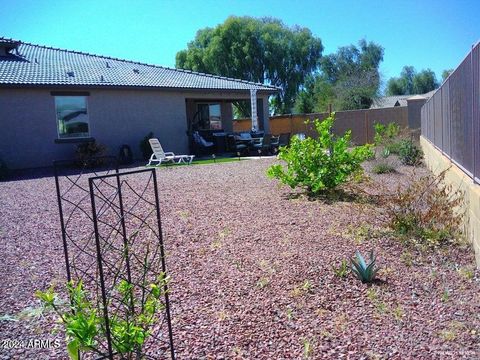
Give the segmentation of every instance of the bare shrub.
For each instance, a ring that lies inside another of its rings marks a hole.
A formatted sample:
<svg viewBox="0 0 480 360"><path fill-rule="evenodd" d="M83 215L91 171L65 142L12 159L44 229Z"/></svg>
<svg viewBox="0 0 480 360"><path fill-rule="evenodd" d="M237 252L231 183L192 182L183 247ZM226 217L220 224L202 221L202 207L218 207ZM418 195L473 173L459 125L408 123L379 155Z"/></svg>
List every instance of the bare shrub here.
<svg viewBox="0 0 480 360"><path fill-rule="evenodd" d="M464 199L460 189L454 189L452 185L446 184L444 180L447 169L436 176L428 175L422 177L403 188L399 186L393 194L384 193L378 197L387 225L401 238L418 245L431 247L448 243L457 242L462 238L461 227L463 215L462 206Z"/></svg>

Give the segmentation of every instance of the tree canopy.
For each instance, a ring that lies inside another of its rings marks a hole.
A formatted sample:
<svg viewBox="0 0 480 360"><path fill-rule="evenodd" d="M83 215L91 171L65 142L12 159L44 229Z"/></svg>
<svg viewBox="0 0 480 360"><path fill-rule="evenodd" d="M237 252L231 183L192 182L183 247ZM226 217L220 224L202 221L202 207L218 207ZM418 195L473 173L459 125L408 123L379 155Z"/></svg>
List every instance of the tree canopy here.
<svg viewBox="0 0 480 360"><path fill-rule="evenodd" d="M428 69L423 70L417 73L413 66L405 66L402 70L400 76L391 78L387 83L386 94L390 96L393 95L404 95L423 94L436 89L439 85L435 74L432 70Z"/></svg>
<svg viewBox="0 0 480 360"><path fill-rule="evenodd" d="M333 104L335 110L344 110L369 108L379 91L380 81L379 65L383 59L384 48L377 44L363 39L359 41L358 46L352 45L339 48L337 52L323 57L320 62L320 71L308 78L303 89L299 94L295 106L295 111L302 113L317 111L326 111L328 104Z"/></svg>
<svg viewBox="0 0 480 360"><path fill-rule="evenodd" d="M442 82L444 82L448 77L454 70L455 69L445 69L444 71L443 69L442 76Z"/></svg>
<svg viewBox="0 0 480 360"><path fill-rule="evenodd" d="M179 51L176 56L176 67L181 68L278 86L282 91L272 99L273 110L277 113L286 113L291 111L297 94L300 88L304 84L306 76L317 69L323 48L320 38L313 36L309 29L296 26L288 27L279 20L271 18L260 18L230 16L224 23L212 28L206 28L198 31L194 40L188 43L187 49Z"/></svg>

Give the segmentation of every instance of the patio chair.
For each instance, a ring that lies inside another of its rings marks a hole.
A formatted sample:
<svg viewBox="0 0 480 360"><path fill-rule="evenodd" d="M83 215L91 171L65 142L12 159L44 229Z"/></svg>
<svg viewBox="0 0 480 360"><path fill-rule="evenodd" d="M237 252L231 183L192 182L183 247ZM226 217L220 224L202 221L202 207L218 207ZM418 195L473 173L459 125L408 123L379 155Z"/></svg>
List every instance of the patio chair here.
<svg viewBox="0 0 480 360"><path fill-rule="evenodd" d="M290 137L291 137L290 133L281 133L279 137L279 142L278 146L288 146L290 141Z"/></svg>
<svg viewBox="0 0 480 360"><path fill-rule="evenodd" d="M271 146L273 147L277 147L279 146L280 136L278 135L272 135L271 140Z"/></svg>
<svg viewBox="0 0 480 360"><path fill-rule="evenodd" d="M235 136L236 135L231 134L227 136L227 141L228 151L243 154L248 151L248 146L242 142L238 142Z"/></svg>
<svg viewBox="0 0 480 360"><path fill-rule="evenodd" d="M147 165L146 166L154 165L153 163L157 162L156 166L160 166L162 163L168 163L170 162L179 164L182 163L186 163L191 164L191 163L195 155L177 155L172 152L164 152L164 151L158 139L156 138L150 138L149 142L153 152L151 156Z"/></svg>
<svg viewBox="0 0 480 360"><path fill-rule="evenodd" d="M195 145L195 149L198 149L194 152L198 155L201 154L210 154L214 152L215 150L215 146L214 142L208 141L197 131L194 131L192 137L193 135L193 140Z"/></svg>
<svg viewBox="0 0 480 360"><path fill-rule="evenodd" d="M264 154L264 152L268 153L271 152L272 144L271 145L272 136L271 134L267 134L262 137L263 138L255 139L254 140L251 146L251 150L255 150L260 151L261 154Z"/></svg>
<svg viewBox="0 0 480 360"><path fill-rule="evenodd" d="M280 140L280 136L278 135L272 135L271 140L271 151L275 154L277 153L280 145L279 146Z"/></svg>
<svg viewBox="0 0 480 360"><path fill-rule="evenodd" d="M253 129L250 133L252 138L259 138L263 137L265 133L264 132L263 130L259 130L253 131Z"/></svg>
<svg viewBox="0 0 480 360"><path fill-rule="evenodd" d="M239 140L250 141L252 140L252 137L250 133L248 132L240 132L238 135L237 139Z"/></svg>

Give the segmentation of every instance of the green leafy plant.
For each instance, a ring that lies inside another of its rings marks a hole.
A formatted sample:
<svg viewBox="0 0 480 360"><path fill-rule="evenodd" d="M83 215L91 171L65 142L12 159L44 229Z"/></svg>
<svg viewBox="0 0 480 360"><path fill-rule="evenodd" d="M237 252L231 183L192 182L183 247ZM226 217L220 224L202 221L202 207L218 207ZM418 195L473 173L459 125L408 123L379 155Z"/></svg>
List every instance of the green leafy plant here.
<svg viewBox="0 0 480 360"><path fill-rule="evenodd" d="M370 259L367 265L367 263L362 255L357 250L355 257L351 259L352 267L352 271L358 278L360 280L364 283L370 283L375 280L378 269L376 266L376 257L373 255L373 249L370 253Z"/></svg>
<svg viewBox="0 0 480 360"><path fill-rule="evenodd" d="M302 285L302 290L307 293L310 292L312 292L313 288L313 286L311 282L307 279L306 279Z"/></svg>
<svg viewBox="0 0 480 360"><path fill-rule="evenodd" d="M399 135L400 131L400 126L392 121L391 123L385 125L378 123L374 123L374 132L375 130L374 141L375 145L384 145L391 142Z"/></svg>
<svg viewBox="0 0 480 360"><path fill-rule="evenodd" d="M305 188L310 193L315 194L332 189L345 182L354 174L361 169L361 163L367 159L372 153L370 145L358 146L350 150L351 131L347 131L343 136L336 136L331 132L334 121L334 113L323 121L315 120L313 123L319 138L308 137L303 140L293 136L289 147L281 147L278 158L286 162L286 168L279 164L272 165L267 172L268 176L279 180L292 188L299 187Z"/></svg>
<svg viewBox="0 0 480 360"><path fill-rule="evenodd" d="M463 195L460 189L456 189L445 183L444 179L447 169L438 175L427 175L413 182L405 188L399 187L393 194L389 193L379 198L382 210L380 217L385 218L389 226L397 236L415 245L431 247L451 242L461 242L461 227L463 215L462 207L463 203Z"/></svg>
<svg viewBox="0 0 480 360"><path fill-rule="evenodd" d="M157 280L146 287L147 291L144 298L135 296L134 286L126 280L121 280L115 289L116 291L117 307L123 310L111 314L109 321L113 349L118 353L129 359L133 358L133 354L140 353L143 344L150 334L152 328L158 320L157 313L165 308L163 298L165 294L164 289L170 280L162 272ZM100 341L106 337L106 326L102 311L97 304L88 297L81 280L75 284L71 282L67 283L67 292L71 302L59 302L59 297L52 287L45 291L36 291L35 295L47 309L53 310L60 319L65 329L67 340L67 350L71 359L78 360L78 353L84 351L93 352L99 355L105 355L99 345ZM133 313L131 308L140 309Z"/></svg>
<svg viewBox="0 0 480 360"><path fill-rule="evenodd" d="M401 142L400 138L406 135L401 132L400 126L395 123L390 123L386 125L375 123L374 126L375 133L374 138L374 143L377 149L381 151L380 154L383 158L387 158L392 154L399 154Z"/></svg>
<svg viewBox="0 0 480 360"><path fill-rule="evenodd" d="M399 141L395 141L385 145L384 152L386 149L389 153L390 154L394 154L398 155L400 152L401 144L401 140Z"/></svg>
<svg viewBox="0 0 480 360"><path fill-rule="evenodd" d="M405 315L405 313L403 308L401 305L397 305L392 311L392 314L395 320L399 321L403 321L402 320Z"/></svg>
<svg viewBox="0 0 480 360"><path fill-rule="evenodd" d="M378 174L392 173L395 172L395 167L390 164L385 162L381 162L373 166L372 171L373 173Z"/></svg>
<svg viewBox="0 0 480 360"><path fill-rule="evenodd" d="M91 158L100 157L105 155L107 149L104 145L97 143L94 139L94 141L85 142L78 145L76 151L77 160L80 165L91 166L95 166L100 165L103 163L101 159L93 159Z"/></svg>
<svg viewBox="0 0 480 360"><path fill-rule="evenodd" d="M335 275L336 276L340 278L344 278L347 277L349 269L348 261L345 259L343 259L338 267L334 266L332 267Z"/></svg>
<svg viewBox="0 0 480 360"><path fill-rule="evenodd" d="M303 339L303 354L305 359L307 359L311 357L313 355L314 349L313 343L308 339Z"/></svg>
<svg viewBox="0 0 480 360"><path fill-rule="evenodd" d="M445 303L449 301L450 297L450 292L446 287L442 293L441 300L441 301Z"/></svg>
<svg viewBox="0 0 480 360"><path fill-rule="evenodd" d="M153 132L149 132L140 142L140 149L144 160L148 160L152 152L150 145L149 140L150 139L154 137L154 133Z"/></svg>
<svg viewBox="0 0 480 360"><path fill-rule="evenodd" d="M293 319L294 317L294 312L292 308L291 307L287 307L286 312L286 316L289 321Z"/></svg>
<svg viewBox="0 0 480 360"><path fill-rule="evenodd" d="M420 149L415 145L411 139L403 140L400 142L398 155L400 159L403 164L412 166L417 165L420 161L422 157L422 153Z"/></svg>

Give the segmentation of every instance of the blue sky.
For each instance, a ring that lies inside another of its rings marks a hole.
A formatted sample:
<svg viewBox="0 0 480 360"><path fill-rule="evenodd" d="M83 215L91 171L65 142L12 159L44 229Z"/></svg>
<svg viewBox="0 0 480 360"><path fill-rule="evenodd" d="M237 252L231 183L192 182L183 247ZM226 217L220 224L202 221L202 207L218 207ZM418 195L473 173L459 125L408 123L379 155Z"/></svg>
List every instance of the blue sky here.
<svg viewBox="0 0 480 360"><path fill-rule="evenodd" d="M147 0L128 1L118 0L75 1L33 0L0 0L0 35L34 43L174 67L176 52L185 48L188 42L193 39L197 30L206 27L212 27L224 21L229 15L262 17L267 16L279 18L289 26L297 24L308 28L321 39L325 47L324 54L334 52L340 46L356 43L362 38L381 44L386 50L381 69L385 81L392 76L397 76L404 65L413 65L417 69L430 68L436 72L439 78L443 69L456 67L474 43L480 40L480 0L444 0L348 1L256 0L218 1L206 0L199 1Z"/></svg>

